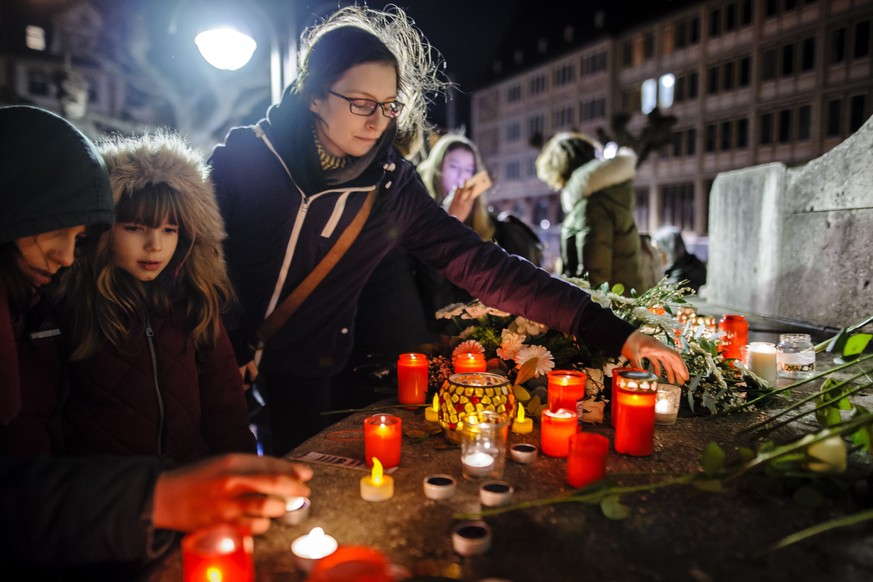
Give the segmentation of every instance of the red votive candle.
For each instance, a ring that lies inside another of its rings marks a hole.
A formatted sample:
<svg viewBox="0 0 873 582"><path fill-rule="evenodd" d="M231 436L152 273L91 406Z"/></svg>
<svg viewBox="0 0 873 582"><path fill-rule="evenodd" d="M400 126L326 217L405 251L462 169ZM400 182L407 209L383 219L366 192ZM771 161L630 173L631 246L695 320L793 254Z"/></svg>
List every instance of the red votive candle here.
<svg viewBox="0 0 873 582"><path fill-rule="evenodd" d="M554 411L562 408L571 411L577 411L576 402L585 396L585 384L587 377L584 372L571 370L553 370L547 374L548 382L548 403L549 409Z"/></svg>
<svg viewBox="0 0 873 582"><path fill-rule="evenodd" d="M398 403L403 404L421 404L425 403L428 386L428 363L427 358L424 354L416 353L408 353L399 355L397 366L398 388Z"/></svg>
<svg viewBox="0 0 873 582"><path fill-rule="evenodd" d="M728 359L733 358L737 359L741 358L740 348L748 343L748 322L743 315L727 314L720 319L718 326L719 331L724 333L721 339L721 351L724 359Z"/></svg>
<svg viewBox="0 0 873 582"><path fill-rule="evenodd" d="M605 476L606 466L606 459L609 447L609 439L602 435L584 432L580 432L571 436L569 440L569 453L567 465L567 482L571 487L578 488L583 487L593 482L600 480Z"/></svg>
<svg viewBox="0 0 873 582"><path fill-rule="evenodd" d="M368 466L373 466L372 458L377 457L386 469L400 465L401 451L402 420L398 417L392 415L378 414L369 417L364 420L365 461Z"/></svg>
<svg viewBox="0 0 873 582"><path fill-rule="evenodd" d="M616 420L620 413L620 408L619 399L617 398L618 388L618 382L619 374L626 371L637 371L644 372L644 370L631 367L627 367L623 368L614 368L612 371L612 395L610 421L613 428L616 426Z"/></svg>
<svg viewBox="0 0 873 582"><path fill-rule="evenodd" d="M564 409L554 411L547 409L542 412L541 425L541 449L543 454L553 457L567 457L569 452L569 438L578 431L578 417L576 412Z"/></svg>
<svg viewBox="0 0 873 582"><path fill-rule="evenodd" d="M486 372L486 361L483 353L466 353L464 354L460 354L453 359L454 370L455 374L464 373Z"/></svg>
<svg viewBox="0 0 873 582"><path fill-rule="evenodd" d="M620 413L616 421L614 446L617 452L634 456L646 456L653 453L654 441L655 407L657 395L657 377L650 372L630 370L618 373L618 390L614 399L620 403Z"/></svg>
<svg viewBox="0 0 873 582"><path fill-rule="evenodd" d="M211 582L215 580L249 582L254 582L253 541L251 537L235 527L228 525L220 525L209 528L193 531L185 536L182 541L183 569L183 582Z"/></svg>
<svg viewBox="0 0 873 582"><path fill-rule="evenodd" d="M308 582L340 582L354 580L358 580L370 582L393 582L395 579L391 572L388 560L382 553L375 549L364 546L340 546L335 552L328 556L319 560L313 569Z"/></svg>

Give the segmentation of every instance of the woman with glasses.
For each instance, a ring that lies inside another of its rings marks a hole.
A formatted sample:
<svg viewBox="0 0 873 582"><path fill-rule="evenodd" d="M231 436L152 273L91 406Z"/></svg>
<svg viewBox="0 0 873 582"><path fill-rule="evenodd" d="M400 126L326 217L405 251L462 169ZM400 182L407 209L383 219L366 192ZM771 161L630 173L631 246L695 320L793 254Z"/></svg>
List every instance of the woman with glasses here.
<svg viewBox="0 0 873 582"><path fill-rule="evenodd" d="M228 326L241 365L259 364L258 389L266 399L274 453L283 454L324 427L325 417L319 413L331 407L331 379L343 368L352 346L358 297L368 277L386 254L399 245L485 303L576 334L585 342L613 354L623 353L636 364L645 356L680 384L688 375L680 356L593 303L586 293L503 251L448 215L428 194L411 164L404 161L393 145L419 133L425 127L426 94L442 87L434 53L400 8L383 12L352 5L341 9L302 34L297 78L257 126L233 129L212 155L213 178L228 234L226 255L243 310ZM336 252L345 233L354 233L358 224L364 225L343 253Z"/></svg>

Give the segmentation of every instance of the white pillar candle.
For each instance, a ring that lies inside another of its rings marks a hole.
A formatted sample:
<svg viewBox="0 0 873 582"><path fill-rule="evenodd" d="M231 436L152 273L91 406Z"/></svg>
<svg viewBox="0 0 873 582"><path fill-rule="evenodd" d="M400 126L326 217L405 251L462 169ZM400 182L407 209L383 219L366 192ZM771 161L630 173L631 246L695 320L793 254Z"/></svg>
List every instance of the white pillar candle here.
<svg viewBox="0 0 873 582"><path fill-rule="evenodd" d="M775 386L777 369L776 360L777 352L774 343L764 342L751 342L748 347L748 355L749 369L768 383L771 387Z"/></svg>

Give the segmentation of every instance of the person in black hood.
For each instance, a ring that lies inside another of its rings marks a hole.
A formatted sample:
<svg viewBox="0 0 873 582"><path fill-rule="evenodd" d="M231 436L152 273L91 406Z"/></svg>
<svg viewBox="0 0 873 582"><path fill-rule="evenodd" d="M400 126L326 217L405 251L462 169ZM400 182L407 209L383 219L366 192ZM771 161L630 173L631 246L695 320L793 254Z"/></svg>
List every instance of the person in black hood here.
<svg viewBox="0 0 873 582"><path fill-rule="evenodd" d="M681 232L676 226L663 226L656 231L652 237L652 244L659 253L667 283L679 283L685 281L687 286L697 292L705 284L707 275L707 267L698 257L687 251Z"/></svg>
<svg viewBox="0 0 873 582"><path fill-rule="evenodd" d="M274 452L282 454L323 428L331 397L331 379L344 367L352 347L355 315L362 287L381 260L398 245L486 304L577 335L585 343L614 355L622 353L637 366L646 357L673 381L683 383L689 376L680 355L595 304L588 294L494 245L449 215L430 197L412 166L392 147L396 138L414 135L424 127L427 93L441 87L433 52L400 8L392 7L382 11L349 5L302 34L297 79L255 127L234 128L212 154L213 180L228 234L225 247L230 273L243 308L239 320L227 322L239 363L251 369L250 361L259 361L260 382L271 418ZM343 253L331 251L346 232L354 234L359 223L363 226ZM336 259L335 264L319 263L328 255Z"/></svg>
<svg viewBox="0 0 873 582"><path fill-rule="evenodd" d="M81 241L112 224L113 204L106 167L91 142L63 118L35 107L0 107L0 283L0 567L6 580L95 579L97 563L101 575L117 574L111 579L131 579L130 569L160 555L174 539L173 530L184 531L231 521L260 533L269 527L269 519L285 512L285 501L272 496L308 495L308 488L302 483L312 475L309 469L282 460L245 455L227 455L181 469L170 470L159 457L62 456L62 443L54 430L56 414L64 400L64 358L59 351L59 331L49 317L38 290L49 285L60 269L72 265ZM224 486L230 478L243 486L231 492ZM56 456L34 454L51 450Z"/></svg>

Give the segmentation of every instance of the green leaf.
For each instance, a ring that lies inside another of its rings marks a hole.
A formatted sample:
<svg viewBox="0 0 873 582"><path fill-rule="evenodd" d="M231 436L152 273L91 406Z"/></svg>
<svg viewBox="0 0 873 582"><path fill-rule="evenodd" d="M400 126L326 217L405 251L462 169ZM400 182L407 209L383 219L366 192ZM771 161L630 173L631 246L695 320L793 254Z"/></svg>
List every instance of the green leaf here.
<svg viewBox="0 0 873 582"><path fill-rule="evenodd" d="M531 399L531 395L529 391L520 385L513 386L513 392L517 400L521 403L526 403Z"/></svg>
<svg viewBox="0 0 873 582"><path fill-rule="evenodd" d="M710 442L705 446L701 463L705 475L711 478L717 476L724 466L725 454L721 447L716 442Z"/></svg>
<svg viewBox="0 0 873 582"><path fill-rule="evenodd" d="M526 406L526 411L529 417L534 418L538 418L538 414L541 404L541 400L539 396L535 396L530 398Z"/></svg>
<svg viewBox="0 0 873 582"><path fill-rule="evenodd" d="M844 397L838 401L837 405L840 410L851 410L853 407L853 405L849 398Z"/></svg>
<svg viewBox="0 0 873 582"><path fill-rule="evenodd" d="M696 488L704 491L716 493L723 491L723 485L721 481L717 479L707 479L703 480L696 480L691 483Z"/></svg>
<svg viewBox="0 0 873 582"><path fill-rule="evenodd" d="M630 516L630 508L622 504L618 495L612 495L603 499L600 503L601 510L606 517L612 520L620 520L625 519Z"/></svg>
<svg viewBox="0 0 873 582"><path fill-rule="evenodd" d="M834 353L841 353L845 346L849 337L848 334L847 328L842 328L838 334L831 339L825 349L827 352Z"/></svg>
<svg viewBox="0 0 873 582"><path fill-rule="evenodd" d="M813 487L807 486L801 486L794 492L793 497L794 501L803 507L811 509L816 509L822 507L825 501L824 497L818 490Z"/></svg>
<svg viewBox="0 0 873 582"><path fill-rule="evenodd" d="M624 285L620 283L616 283L612 288L612 292L617 295L621 295L624 293L625 289Z"/></svg>
<svg viewBox="0 0 873 582"><path fill-rule="evenodd" d="M853 433L851 433L850 437L853 444L860 447L869 454L873 451L873 427L869 426L863 426Z"/></svg>
<svg viewBox="0 0 873 582"><path fill-rule="evenodd" d="M870 334L855 334L847 339L843 348L842 349L842 356L853 356L862 353L867 346L873 336Z"/></svg>
<svg viewBox="0 0 873 582"><path fill-rule="evenodd" d="M828 407L816 410L816 420L824 427L831 427L841 422L840 410L837 408L829 405Z"/></svg>
<svg viewBox="0 0 873 582"><path fill-rule="evenodd" d="M747 447L739 447L738 452L742 463L746 463L750 461L756 457L756 453L751 449Z"/></svg>

